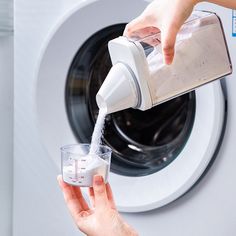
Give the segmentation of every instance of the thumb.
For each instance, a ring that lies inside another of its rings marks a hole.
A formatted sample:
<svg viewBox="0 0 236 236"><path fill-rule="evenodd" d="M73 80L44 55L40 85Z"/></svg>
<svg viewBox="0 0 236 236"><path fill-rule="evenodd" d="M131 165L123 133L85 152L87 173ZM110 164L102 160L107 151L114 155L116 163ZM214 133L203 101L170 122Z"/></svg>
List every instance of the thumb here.
<svg viewBox="0 0 236 236"><path fill-rule="evenodd" d="M126 25L123 35L129 37L130 37L132 33L140 29L142 29L146 27L150 26L150 22L148 22L144 16L140 15L140 16L136 18Z"/></svg>
<svg viewBox="0 0 236 236"><path fill-rule="evenodd" d="M106 185L105 185L103 177L98 175L95 175L93 179L93 183L94 197L95 208L106 208L108 205L108 199L106 189Z"/></svg>
<svg viewBox="0 0 236 236"><path fill-rule="evenodd" d="M178 28L169 26L166 27L164 26L161 32L161 38L162 48L164 63L168 65L169 65L172 63L174 56L175 51L175 47L176 37L178 32Z"/></svg>

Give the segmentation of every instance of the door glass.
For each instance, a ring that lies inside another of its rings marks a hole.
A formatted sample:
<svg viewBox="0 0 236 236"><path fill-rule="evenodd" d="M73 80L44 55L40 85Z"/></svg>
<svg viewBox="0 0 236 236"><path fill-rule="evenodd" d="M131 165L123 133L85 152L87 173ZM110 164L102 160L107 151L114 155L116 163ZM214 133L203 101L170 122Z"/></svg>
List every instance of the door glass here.
<svg viewBox="0 0 236 236"><path fill-rule="evenodd" d="M192 92L171 100L146 111L141 111L133 109L129 109L111 114L107 115L104 133L104 142L113 149L111 170L118 174L129 176L141 176L151 174L160 170L168 165L176 158L185 145L191 132L194 121L195 113L195 92ZM118 24L103 29L96 33L87 40L78 51L75 56L68 73L66 84L65 99L68 117L70 124L78 142L90 143L93 129L98 113L98 108L96 104L95 97L111 66L107 45L108 41L123 34L125 24Z"/></svg>

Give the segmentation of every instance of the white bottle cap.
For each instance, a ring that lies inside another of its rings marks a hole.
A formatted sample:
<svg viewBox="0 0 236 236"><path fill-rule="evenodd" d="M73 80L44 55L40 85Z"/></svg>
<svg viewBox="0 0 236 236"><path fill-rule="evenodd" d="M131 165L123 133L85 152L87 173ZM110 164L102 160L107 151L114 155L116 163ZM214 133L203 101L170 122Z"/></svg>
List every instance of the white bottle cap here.
<svg viewBox="0 0 236 236"><path fill-rule="evenodd" d="M96 100L99 108L106 109L106 113L111 113L129 108L138 106L139 102L139 98L140 96L138 86L134 75L131 70L125 64L121 63L117 63L112 67L107 76L96 96Z"/></svg>

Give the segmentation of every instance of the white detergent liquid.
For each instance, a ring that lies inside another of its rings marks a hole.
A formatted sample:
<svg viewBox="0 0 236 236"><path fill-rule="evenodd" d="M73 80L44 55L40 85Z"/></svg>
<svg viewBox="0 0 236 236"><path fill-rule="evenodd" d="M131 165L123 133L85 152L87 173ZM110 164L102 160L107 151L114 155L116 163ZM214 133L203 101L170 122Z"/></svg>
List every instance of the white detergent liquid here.
<svg viewBox="0 0 236 236"><path fill-rule="evenodd" d="M73 159L69 165L63 167L63 177L64 181L70 184L80 186L92 186L93 180L93 175L99 175L103 176L105 182L107 182L107 178L110 167L111 164L99 157L99 145L101 145L101 140L103 132L104 124L105 120L106 112L105 110L100 109L92 137L91 145L89 154L78 159Z"/></svg>

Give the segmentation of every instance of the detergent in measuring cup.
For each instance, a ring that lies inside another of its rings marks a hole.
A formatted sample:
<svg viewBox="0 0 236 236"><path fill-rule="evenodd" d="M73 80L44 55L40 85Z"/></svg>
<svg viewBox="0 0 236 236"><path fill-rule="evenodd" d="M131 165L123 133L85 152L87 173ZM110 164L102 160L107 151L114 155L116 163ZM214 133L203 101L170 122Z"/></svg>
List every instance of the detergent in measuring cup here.
<svg viewBox="0 0 236 236"><path fill-rule="evenodd" d="M110 170L111 150L109 147L103 145L99 145L97 152L90 154L90 144L77 144L65 146L61 148L61 161L62 177L65 182L72 185L83 187L88 187L92 186L93 180L93 175L101 175L104 179L105 183L107 182L108 176Z"/></svg>

